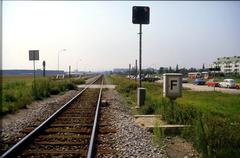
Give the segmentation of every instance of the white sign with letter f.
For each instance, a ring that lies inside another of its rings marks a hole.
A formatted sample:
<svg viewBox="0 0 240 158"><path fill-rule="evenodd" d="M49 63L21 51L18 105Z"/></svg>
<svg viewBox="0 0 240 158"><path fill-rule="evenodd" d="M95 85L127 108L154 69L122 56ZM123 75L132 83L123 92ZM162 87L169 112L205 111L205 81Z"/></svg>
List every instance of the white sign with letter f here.
<svg viewBox="0 0 240 158"><path fill-rule="evenodd" d="M163 96L166 97L170 98L171 99L176 99L177 97L181 97L182 95L182 74L180 73L167 73L163 74Z"/></svg>

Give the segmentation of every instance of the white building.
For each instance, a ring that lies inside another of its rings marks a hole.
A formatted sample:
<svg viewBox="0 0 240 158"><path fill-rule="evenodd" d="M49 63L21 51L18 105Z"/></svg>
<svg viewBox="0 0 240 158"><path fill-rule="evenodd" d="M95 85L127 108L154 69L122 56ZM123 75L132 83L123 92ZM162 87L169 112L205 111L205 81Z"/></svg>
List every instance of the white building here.
<svg viewBox="0 0 240 158"><path fill-rule="evenodd" d="M219 67L220 67L220 71L224 73L239 73L240 75L240 56L235 56L231 57L227 57L217 58L217 61L213 62L213 65L212 63L210 67L212 68Z"/></svg>

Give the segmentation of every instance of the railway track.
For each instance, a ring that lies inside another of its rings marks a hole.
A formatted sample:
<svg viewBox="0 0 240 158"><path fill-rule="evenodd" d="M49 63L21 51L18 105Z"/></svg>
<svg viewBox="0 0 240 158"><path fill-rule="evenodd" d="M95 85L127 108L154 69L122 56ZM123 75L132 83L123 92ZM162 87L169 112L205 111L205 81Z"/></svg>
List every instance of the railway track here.
<svg viewBox="0 0 240 158"><path fill-rule="evenodd" d="M108 150L106 145L100 141L97 135L98 133L103 135L116 132L112 129L107 127L106 118L99 116L100 112L101 97L102 93L103 76L100 76L95 80L68 102L46 120L42 124L37 127L30 127L26 128L23 132L29 133L16 144L1 156L2 158L13 157L87 157L89 158L96 157L96 155L100 155L104 157L105 154L110 155L114 154L114 151L110 149ZM92 84L99 84L102 86L98 89L91 89L87 88Z"/></svg>

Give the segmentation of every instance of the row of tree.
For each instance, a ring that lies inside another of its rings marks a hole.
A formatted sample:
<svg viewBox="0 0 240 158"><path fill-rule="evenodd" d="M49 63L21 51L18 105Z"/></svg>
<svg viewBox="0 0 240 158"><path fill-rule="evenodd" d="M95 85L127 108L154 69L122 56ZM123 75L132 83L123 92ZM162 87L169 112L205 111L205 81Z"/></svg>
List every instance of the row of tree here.
<svg viewBox="0 0 240 158"><path fill-rule="evenodd" d="M201 72L209 70L207 69L206 69L204 64L202 65L202 69L190 68L189 69L183 68L179 68L179 65L177 64L174 70L171 66L167 67L161 67L158 69L150 68L142 69L142 74L156 74L173 73L181 73L185 75L190 72ZM131 67L130 70L130 75L134 75L138 74L138 70L136 70L136 67ZM129 74L129 69L124 72L119 73L121 72L118 73L120 74Z"/></svg>
<svg viewBox="0 0 240 158"><path fill-rule="evenodd" d="M155 72L160 74L169 73L179 73L186 74L190 72L201 72L209 70L207 69L206 69L204 64L203 64L201 69L193 68L193 67L188 69L186 68L179 68L179 65L177 64L174 70L171 66L167 67L161 67Z"/></svg>

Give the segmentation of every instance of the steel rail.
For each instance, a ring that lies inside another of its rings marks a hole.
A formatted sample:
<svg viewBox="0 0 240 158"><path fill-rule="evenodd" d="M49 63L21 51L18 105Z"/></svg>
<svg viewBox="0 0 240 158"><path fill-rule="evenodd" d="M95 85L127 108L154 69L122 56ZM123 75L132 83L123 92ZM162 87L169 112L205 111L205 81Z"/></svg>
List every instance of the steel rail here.
<svg viewBox="0 0 240 158"><path fill-rule="evenodd" d="M95 157L95 139L98 126L97 127L99 112L99 108L101 101L102 91L103 79L102 81L99 94L97 105L95 113L94 124L93 124L91 136L90 143L89 145L87 158L91 158Z"/></svg>
<svg viewBox="0 0 240 158"><path fill-rule="evenodd" d="M1 158L11 158L15 156L26 144L33 140L33 138L37 135L51 123L57 116L59 114L64 110L65 110L67 106L71 103L78 97L88 88L93 84L99 79L103 76L101 75L94 80L94 81L89 84L75 96L54 113L47 119L36 128L24 137L22 139L9 149L2 155L1 154Z"/></svg>

